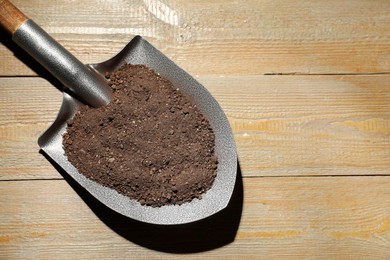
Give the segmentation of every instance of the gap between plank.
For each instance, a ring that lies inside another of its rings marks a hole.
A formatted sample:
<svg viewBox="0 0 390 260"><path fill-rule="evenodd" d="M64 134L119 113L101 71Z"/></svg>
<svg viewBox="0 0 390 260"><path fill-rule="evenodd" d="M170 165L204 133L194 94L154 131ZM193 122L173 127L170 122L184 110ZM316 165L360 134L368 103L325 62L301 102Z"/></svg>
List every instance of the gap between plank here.
<svg viewBox="0 0 390 260"><path fill-rule="evenodd" d="M367 174L368 175L291 175L265 176L246 176L242 177L243 179L258 178L336 178L336 177L340 178L361 177L390 177L390 174L375 174L371 175ZM35 179L14 179L0 180L0 182L14 182L33 181L45 181L62 180L66 180L63 178L39 178Z"/></svg>
<svg viewBox="0 0 390 260"><path fill-rule="evenodd" d="M390 75L390 71L386 71L382 72L374 72L352 73L314 73L292 72L267 72L259 75L268 76L295 76L293 75L300 76L359 76L380 75ZM42 78L41 76L37 75L0 75L0 78ZM232 75L235 76L239 77L246 76L257 76L255 75ZM210 75L205 75L208 76Z"/></svg>
<svg viewBox="0 0 390 260"><path fill-rule="evenodd" d="M356 73L312 73L292 72L285 72L277 73L279 72L273 73L265 73L262 75L267 76L282 76L286 75L291 76L297 75L298 76L358 76L377 75L389 75L390 73L390 71L387 71L383 72L376 72Z"/></svg>
<svg viewBox="0 0 390 260"><path fill-rule="evenodd" d="M66 180L63 178L38 178L34 179L10 179L0 180L0 182L15 182L32 181L45 181L62 180Z"/></svg>

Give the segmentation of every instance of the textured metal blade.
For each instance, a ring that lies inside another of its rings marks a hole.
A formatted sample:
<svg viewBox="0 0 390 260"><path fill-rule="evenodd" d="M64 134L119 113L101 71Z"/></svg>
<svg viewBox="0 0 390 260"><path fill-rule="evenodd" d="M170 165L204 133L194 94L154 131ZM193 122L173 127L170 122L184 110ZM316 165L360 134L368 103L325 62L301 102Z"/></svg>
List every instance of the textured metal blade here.
<svg viewBox="0 0 390 260"><path fill-rule="evenodd" d="M199 109L209 121L215 132L216 142L215 151L219 161L216 179L211 189L204 194L201 200L195 199L191 202L180 205L169 205L156 208L148 206L143 206L136 201L124 196L113 190L88 179L78 172L69 162L64 154L62 143L62 136L66 129L66 122L73 117L83 103L64 93L63 103L57 118L51 127L40 137L38 142L42 150L92 195L107 206L121 214L140 221L156 224L182 224L203 219L218 212L226 207L231 197L235 185L237 170L237 157L233 134L226 116L217 102L207 90L191 76L175 64L140 36L136 36L119 54L107 61L99 64L88 65L100 74L114 71L126 63L146 65L168 79L196 104Z"/></svg>

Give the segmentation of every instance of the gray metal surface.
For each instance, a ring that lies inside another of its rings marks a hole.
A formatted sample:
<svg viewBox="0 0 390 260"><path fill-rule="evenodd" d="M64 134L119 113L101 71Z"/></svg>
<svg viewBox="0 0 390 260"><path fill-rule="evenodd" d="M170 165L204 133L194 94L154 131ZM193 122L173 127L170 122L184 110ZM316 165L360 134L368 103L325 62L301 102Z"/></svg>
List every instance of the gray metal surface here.
<svg viewBox="0 0 390 260"><path fill-rule="evenodd" d="M84 65L43 30L39 26L29 19L19 27L13 35L13 41L15 42L34 58L49 71L66 87L72 92L74 96L91 106L98 107L107 104L111 99L112 94L104 77L94 72L91 68Z"/></svg>
<svg viewBox="0 0 390 260"><path fill-rule="evenodd" d="M231 197L235 185L237 170L237 160L236 149L232 132L226 116L217 102L205 88L187 73L175 64L145 40L138 35L116 56L106 62L87 66L101 76L106 72L112 72L126 63L137 64L143 64L153 69L161 75L167 78L188 97L195 102L201 111L210 122L215 132L216 140L216 146L215 150L219 160L216 179L211 189L205 193L201 200L196 199L182 205L169 205L156 208L148 206L143 206L136 201L120 194L114 190L103 186L83 176L66 158L62 145L62 136L66 129L66 122L73 117L83 103L64 92L63 103L56 120L44 134L39 138L38 142L42 150L93 196L116 212L139 221L156 224L183 224L203 219L216 213L226 207Z"/></svg>

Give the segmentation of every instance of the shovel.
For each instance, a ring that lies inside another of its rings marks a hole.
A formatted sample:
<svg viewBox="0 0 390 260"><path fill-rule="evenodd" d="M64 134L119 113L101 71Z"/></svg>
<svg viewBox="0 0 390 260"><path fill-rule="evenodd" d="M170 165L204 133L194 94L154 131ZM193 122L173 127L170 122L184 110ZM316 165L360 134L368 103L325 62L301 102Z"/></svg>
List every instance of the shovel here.
<svg viewBox="0 0 390 260"><path fill-rule="evenodd" d="M48 70L64 85L63 101L55 122L39 137L38 143L41 149L45 153L69 175L98 200L113 210L123 215L136 220L148 223L166 225L182 224L197 221L208 217L224 209L228 204L232 195L235 184L237 171L237 158L233 134L226 116L217 102L204 87L140 36L136 36L126 45L124 49L112 58L104 62L97 64L84 65L52 38L42 29L7 0L0 0L0 25L11 34L14 41ZM215 133L215 153L219 160L216 177L213 186L199 199L180 205L167 205L159 207L144 206L112 189L103 186L85 177L70 163L64 153L62 142L62 136L66 131L67 123L84 104L94 107L104 106L110 102L112 93L104 76L105 72L113 72L126 63L145 65L171 81L173 85L180 88L184 95L194 102L202 113L209 121Z"/></svg>

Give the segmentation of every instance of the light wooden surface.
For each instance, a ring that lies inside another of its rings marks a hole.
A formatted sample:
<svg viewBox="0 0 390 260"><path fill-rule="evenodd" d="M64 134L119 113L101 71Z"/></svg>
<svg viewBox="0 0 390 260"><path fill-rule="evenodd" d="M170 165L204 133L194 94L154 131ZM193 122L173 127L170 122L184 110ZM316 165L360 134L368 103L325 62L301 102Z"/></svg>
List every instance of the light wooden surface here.
<svg viewBox="0 0 390 260"><path fill-rule="evenodd" d="M50 33L84 63L100 62L114 56L135 34L140 34L201 82L215 96L227 115L235 136L243 185L237 192L227 210L205 222L177 227L153 227L120 217L103 207L60 173L39 151L36 139L54 120L61 104L62 93L52 86L48 74L12 43L5 32L0 33L0 259L102 259L119 258L168 259L173 258L222 259L253 258L260 259L303 258L390 259L390 1L216 1L139 0L135 1L72 1L14 0L13 3Z"/></svg>

